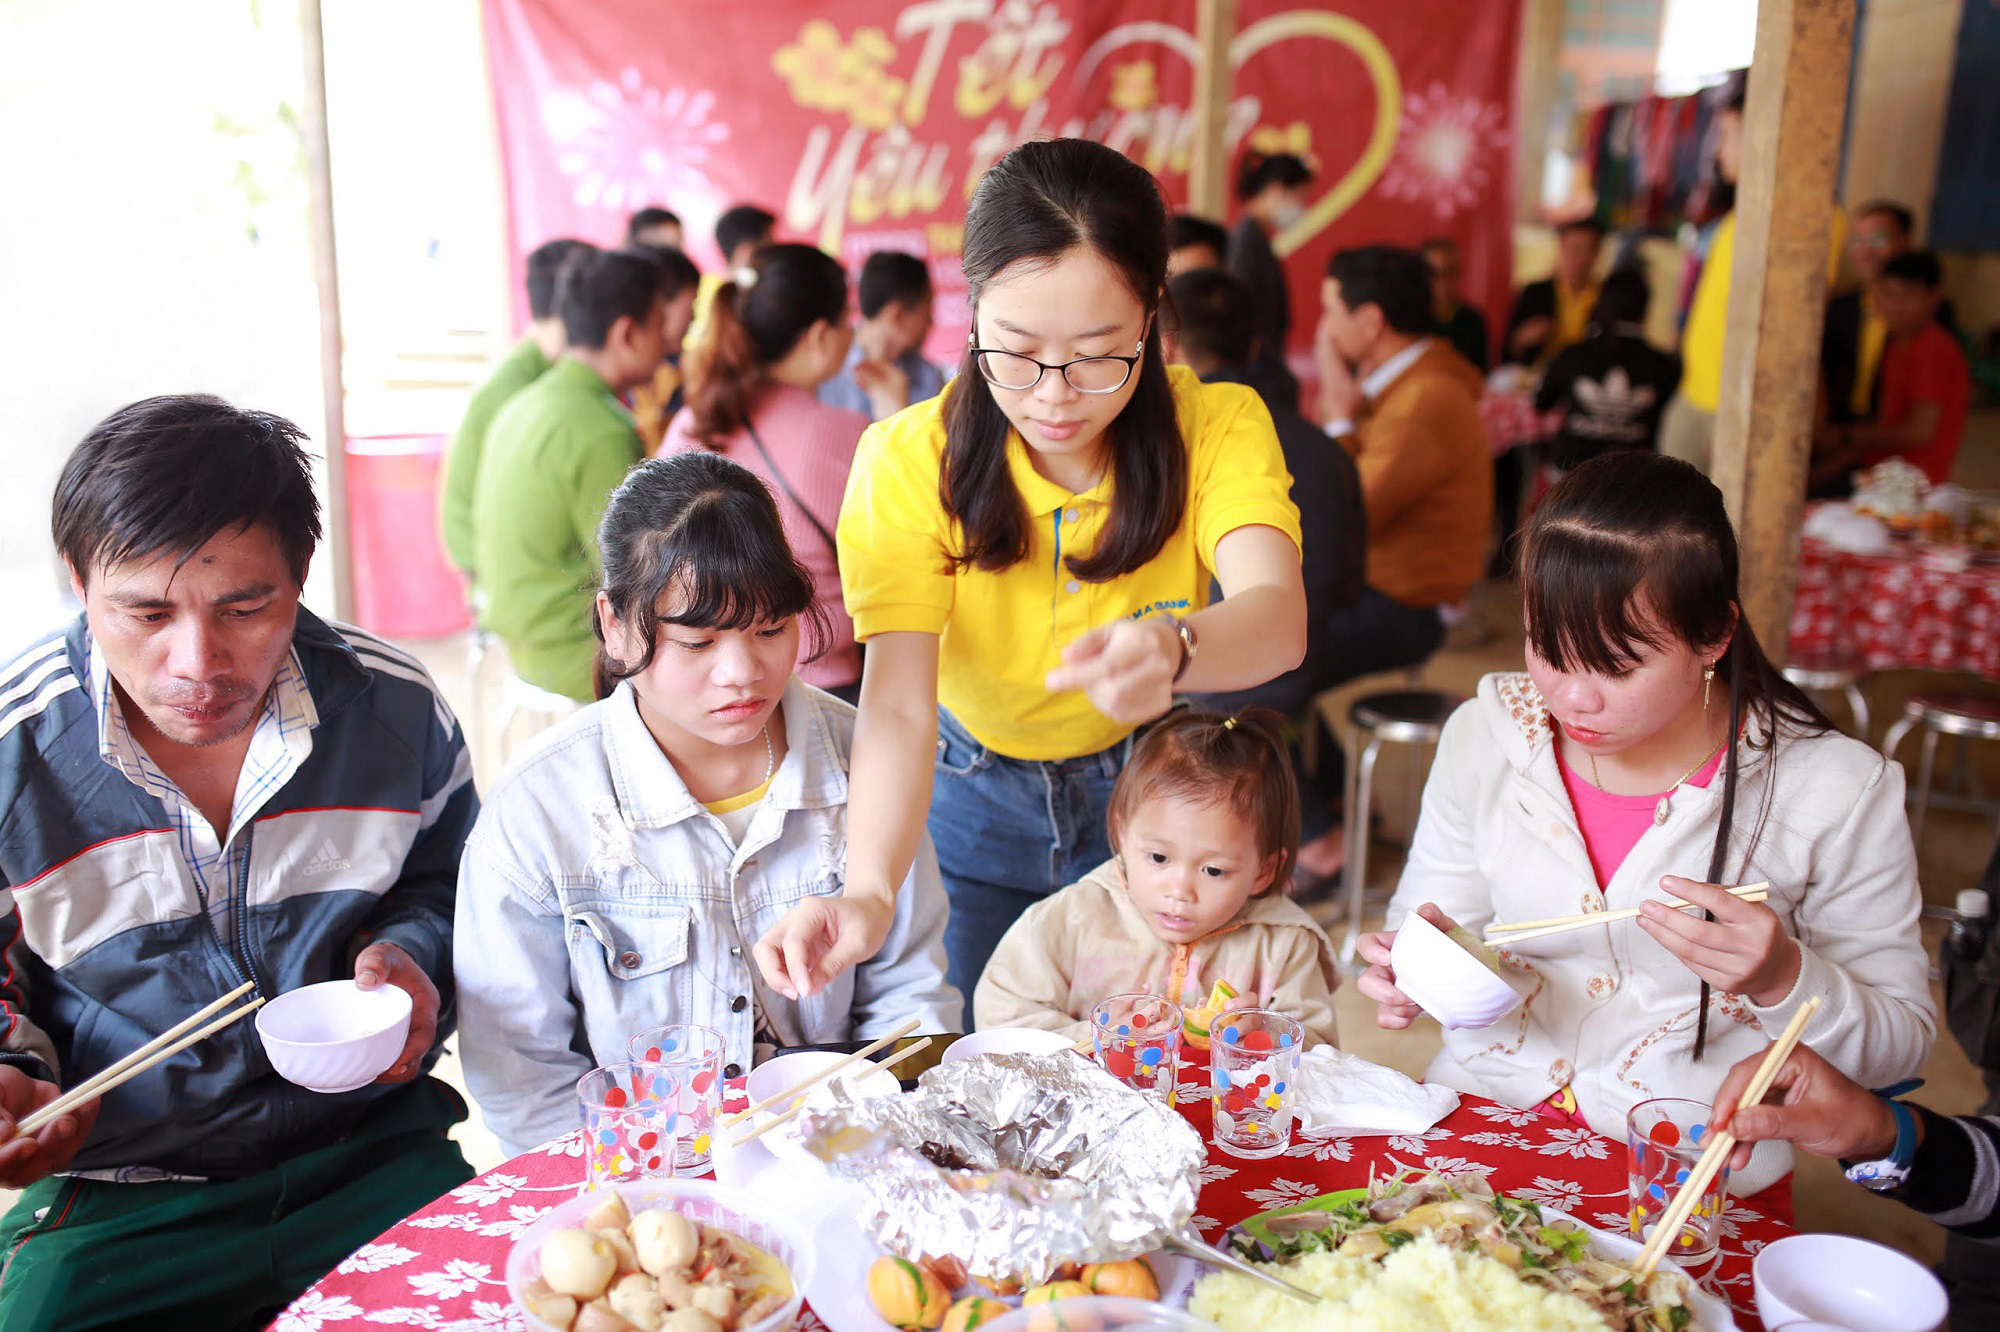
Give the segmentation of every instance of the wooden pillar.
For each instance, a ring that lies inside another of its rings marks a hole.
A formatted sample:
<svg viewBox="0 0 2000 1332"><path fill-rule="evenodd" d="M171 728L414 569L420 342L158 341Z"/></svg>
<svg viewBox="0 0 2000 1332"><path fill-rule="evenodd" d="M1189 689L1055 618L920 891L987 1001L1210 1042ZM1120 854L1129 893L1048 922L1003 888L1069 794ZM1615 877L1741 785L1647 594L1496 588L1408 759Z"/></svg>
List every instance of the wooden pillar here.
<svg viewBox="0 0 2000 1332"><path fill-rule="evenodd" d="M1741 583L1745 613L1767 652L1784 662L1795 586L1803 499L1809 457L1852 38L1855 0L1762 0L1747 98L1713 475L1724 495L1742 547Z"/></svg>
<svg viewBox="0 0 2000 1332"><path fill-rule="evenodd" d="M1543 182L1555 99L1561 72L1560 64L1565 10L1564 0L1527 0L1523 3L1516 76L1516 116L1514 166L1516 177L1516 221L1534 224L1542 219Z"/></svg>
<svg viewBox="0 0 2000 1332"><path fill-rule="evenodd" d="M1236 30L1237 0L1199 0L1196 35L1199 54L1196 62L1192 106L1195 117L1195 135L1190 165L1189 208L1193 213L1218 221L1226 221L1229 201L1227 123L1234 78L1229 49Z"/></svg>
<svg viewBox="0 0 2000 1332"><path fill-rule="evenodd" d="M325 538L319 558L330 563L334 617L351 622L354 603L346 473L343 354L328 131L323 30L320 0L299 0L299 19L304 53L305 81L300 128L308 177L311 236L319 307L321 376L324 410L323 452L326 478Z"/></svg>

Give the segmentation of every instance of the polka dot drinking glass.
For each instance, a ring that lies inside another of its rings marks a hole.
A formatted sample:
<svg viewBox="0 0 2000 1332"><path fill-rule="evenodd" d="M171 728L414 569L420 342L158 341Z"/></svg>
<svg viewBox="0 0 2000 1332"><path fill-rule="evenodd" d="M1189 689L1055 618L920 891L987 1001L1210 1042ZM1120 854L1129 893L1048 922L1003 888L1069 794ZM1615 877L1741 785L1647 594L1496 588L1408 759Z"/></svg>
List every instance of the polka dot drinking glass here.
<svg viewBox="0 0 2000 1332"><path fill-rule="evenodd" d="M673 1177L676 1141L683 1125L678 1106L679 1083L671 1072L650 1064L620 1063L597 1068L579 1080L576 1089L584 1138L586 1188L641 1179Z"/></svg>
<svg viewBox="0 0 2000 1332"><path fill-rule="evenodd" d="M1244 1009L1218 1016L1211 1025L1212 1140L1219 1149L1235 1156L1254 1159L1279 1155L1289 1147L1294 1120L1293 1097L1304 1039L1302 1026L1287 1016L1266 1010Z"/></svg>
<svg viewBox="0 0 2000 1332"><path fill-rule="evenodd" d="M681 1126L676 1153L676 1174L701 1175L711 1168L711 1141L721 1112L724 1081L725 1044L719 1032L708 1026L693 1024L670 1024L639 1033L629 1043L629 1058L635 1062L659 1065L677 1080Z"/></svg>
<svg viewBox="0 0 2000 1332"><path fill-rule="evenodd" d="M1641 1102L1628 1113L1629 1233L1635 1238L1647 1240L1692 1173L1706 1146L1711 1105L1687 1099L1657 1098ZM1664 1256L1683 1263L1702 1264L1713 1258L1718 1250L1729 1169L1725 1161Z"/></svg>
<svg viewBox="0 0 2000 1332"><path fill-rule="evenodd" d="M1182 1037L1182 1012L1178 1005L1164 998L1146 993L1117 994L1095 1005L1092 1016L1092 1031L1097 1061L1105 1070L1134 1088L1173 1104L1178 1052Z"/></svg>

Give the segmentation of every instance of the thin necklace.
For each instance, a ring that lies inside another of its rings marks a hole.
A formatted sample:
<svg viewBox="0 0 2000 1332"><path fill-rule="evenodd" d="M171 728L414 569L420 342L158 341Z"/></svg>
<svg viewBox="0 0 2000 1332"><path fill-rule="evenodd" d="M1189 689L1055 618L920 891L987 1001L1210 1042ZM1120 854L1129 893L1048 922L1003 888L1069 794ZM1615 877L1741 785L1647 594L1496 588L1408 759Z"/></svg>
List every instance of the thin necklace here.
<svg viewBox="0 0 2000 1332"><path fill-rule="evenodd" d="M768 720L761 733L765 744L767 755L767 766L766 771L759 785L761 787L769 784L775 773L775 752L770 733L770 725Z"/></svg>
<svg viewBox="0 0 2000 1332"><path fill-rule="evenodd" d="M1717 746L1671 784L1665 794L1661 795L1655 807L1653 822L1656 826L1663 825L1670 813L1672 796L1686 780L1704 767L1720 753L1727 742L1726 736ZM1594 754L1586 753L1590 764L1592 784L1603 792L1604 788L1599 776Z"/></svg>

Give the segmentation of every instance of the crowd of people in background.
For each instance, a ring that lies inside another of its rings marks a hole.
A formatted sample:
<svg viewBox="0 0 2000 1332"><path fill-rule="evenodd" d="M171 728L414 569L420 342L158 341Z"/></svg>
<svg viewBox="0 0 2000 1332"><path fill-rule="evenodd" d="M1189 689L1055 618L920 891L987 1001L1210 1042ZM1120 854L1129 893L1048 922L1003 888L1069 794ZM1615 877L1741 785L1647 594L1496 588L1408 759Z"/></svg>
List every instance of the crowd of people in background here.
<svg viewBox="0 0 2000 1332"><path fill-rule="evenodd" d="M1792 1112L1739 1120L1742 1137L1891 1152L1877 1115L1830 1133L1870 1083L1920 1066L1935 1034L1899 774L1781 679L1740 613L1735 539L1707 466L1717 403L1734 215L1713 225L1676 354L1647 340L1650 287L1589 218L1560 226L1553 275L1522 288L1494 343L1449 236L1340 249L1323 269L1310 347L1299 346L1283 239L1303 215L1314 167L1289 154L1244 160L1236 226L1168 212L1152 174L1104 144L1068 139L1021 144L993 166L970 199L961 259L973 322L952 374L926 359L935 291L923 257L882 251L850 273L749 203L718 218L719 271L699 272L674 212L643 208L616 249L552 239L527 256L528 332L475 394L446 458L439 528L480 617L524 683L574 707L479 800L462 731L414 659L298 607L320 527L298 431L278 419L189 396L135 403L92 431L59 483L53 530L85 611L0 674L0 772L14 829L0 855L15 905L0 983L0 1183L29 1188L0 1233L11 1257L0 1316L187 1313L229 1326L284 1300L355 1245L470 1173L444 1134L466 1107L426 1073L456 1023L469 1084L504 1144L523 1150L571 1127L565 1088L663 1015L723 1032L731 1077L782 1047L876 1034L910 1015L940 1032L998 1020L1073 1032L1113 981L1198 1005L1217 978L1335 1044L1333 947L1300 905L1342 874L1337 745L1303 762L1314 696L1348 679L1425 663L1518 524L1527 670L1490 676L1449 722L1389 926L1418 911L1441 927L1550 912L1549 882L1665 883L1709 918L1646 908L1644 958L1571 934L1510 971L1533 996L1510 1051L1452 1033L1430 1077L1566 1123L1608 1132L1636 1099L1635 1063L1661 1084L1726 1089L1809 995L1825 1001L1787 1078ZM1969 393L1934 257L1915 248L1908 210L1881 202L1857 209L1845 243L1864 285L1830 312L1815 487L1890 455L1948 477ZM163 1073L24 1136L12 1123L231 983L287 987L340 975L407 990L417 1011L408 1046L377 1086L309 1113L238 1028L198 1079L167 1089ZM1915 1206L1967 1208L1936 1175L1991 1148L1993 1126L1930 1119ZM1480 405L1491 392L1525 393L1559 424L1531 449L1494 448ZM1383 933L1361 944L1382 1026L1411 1021ZM136 1260L165 1231L202 1246L201 1286ZM1789 1158L1774 1146L1739 1161L1738 1191L1775 1179ZM1741 105L1718 115L1717 171L1734 180ZM1719 885L1763 877L1772 901L1741 903Z"/></svg>

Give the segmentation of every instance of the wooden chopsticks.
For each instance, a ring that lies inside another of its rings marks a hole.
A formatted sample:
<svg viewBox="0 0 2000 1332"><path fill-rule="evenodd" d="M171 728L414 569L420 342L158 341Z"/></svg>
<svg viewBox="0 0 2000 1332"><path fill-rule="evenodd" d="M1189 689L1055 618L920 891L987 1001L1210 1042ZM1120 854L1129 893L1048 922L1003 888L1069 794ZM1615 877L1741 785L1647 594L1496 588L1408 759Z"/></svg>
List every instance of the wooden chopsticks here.
<svg viewBox="0 0 2000 1332"><path fill-rule="evenodd" d="M1642 913L1637 907L1493 925L1489 926L1482 941L1490 945L1508 945L1546 936L1637 917ZM1726 892L1744 902L1759 903L1768 899L1770 884L1766 881L1729 888ZM1662 905L1678 910L1700 910L1697 905L1675 898L1665 898Z"/></svg>
<svg viewBox="0 0 2000 1332"><path fill-rule="evenodd" d="M804 1111L806 1106L801 1103L755 1127L733 1141L732 1146L740 1147L754 1140L770 1130L788 1122ZM873 1067L880 1069L887 1069L928 1048L934 1041L927 1036L886 1059L878 1062ZM747 1115L754 1112L758 1107L753 1107L738 1114ZM803 1088L808 1085L802 1082L799 1087ZM785 1094L796 1094L796 1090ZM771 1104L768 1100L761 1105ZM898 1037L885 1038L892 1040Z"/></svg>
<svg viewBox="0 0 2000 1332"><path fill-rule="evenodd" d="M913 1017L907 1020L890 1033L806 1078L740 1111L724 1116L722 1121L724 1125L734 1124L770 1107L788 1100L846 1068L915 1031L921 1020Z"/></svg>
<svg viewBox="0 0 2000 1332"><path fill-rule="evenodd" d="M1725 1129L1713 1135L1686 1182L1682 1184L1632 1268L1641 1280L1650 1276L1680 1233L1714 1177L1737 1144L1734 1134ZM1738 1112L1761 1103L1783 1065L1799 1043L1804 1029L1820 1006L1821 999L1815 995L1798 1010L1760 1064L1752 1080L1738 1099L1736 1108Z"/></svg>
<svg viewBox="0 0 2000 1332"><path fill-rule="evenodd" d="M255 982L246 982L78 1086L23 1119L16 1128L17 1137L31 1135L88 1100L98 1097L181 1051L197 1043L255 1011L265 1002L262 996L190 1033L193 1028L251 990Z"/></svg>

